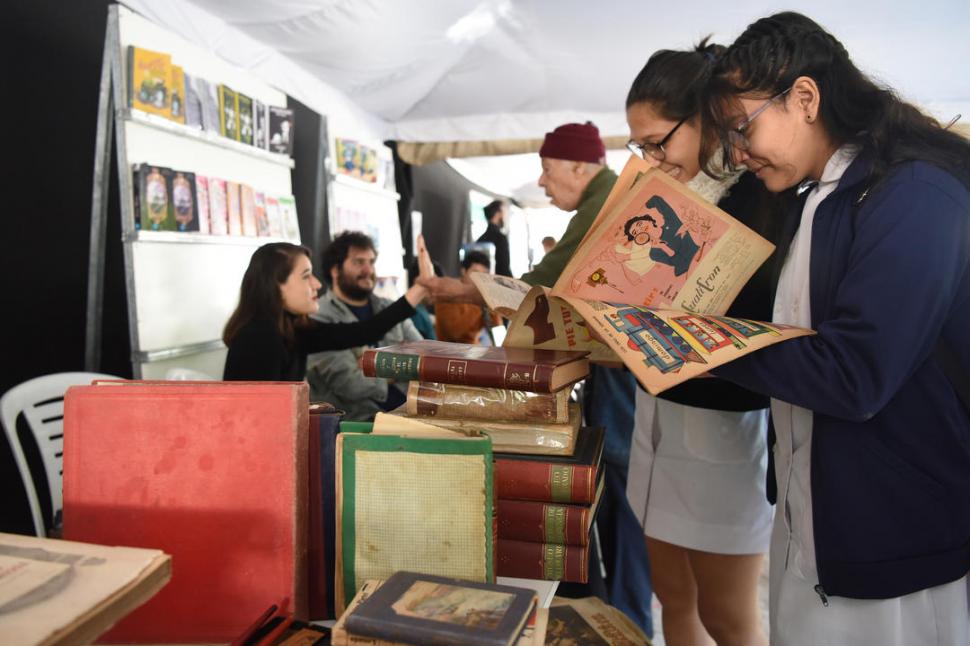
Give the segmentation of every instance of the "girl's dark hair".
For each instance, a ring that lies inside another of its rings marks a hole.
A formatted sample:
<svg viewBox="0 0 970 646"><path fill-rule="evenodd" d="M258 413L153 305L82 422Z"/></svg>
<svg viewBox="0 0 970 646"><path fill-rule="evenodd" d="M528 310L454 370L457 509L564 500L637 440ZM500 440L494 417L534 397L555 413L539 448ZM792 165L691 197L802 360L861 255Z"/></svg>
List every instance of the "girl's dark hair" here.
<svg viewBox="0 0 970 646"><path fill-rule="evenodd" d="M223 331L223 342L228 346L245 325L254 319L264 319L275 323L287 343L292 345L294 338L294 330L307 324L307 316L295 317L286 313L283 307L281 285L286 282L295 265L296 260L302 255L310 258L309 248L289 243L280 242L263 245L254 252L242 280L238 305L230 317Z"/></svg>
<svg viewBox="0 0 970 646"><path fill-rule="evenodd" d="M811 19L795 12L783 12L759 20L751 24L724 53L708 86L705 108L709 113L703 121L715 130L703 138L707 146L726 145L723 135L733 124L738 95L753 94L769 97L785 91L801 76L811 77L817 84L821 94L818 118L837 145L855 144L872 157L873 166L867 185L872 186L897 164L912 160L922 160L951 172L965 184L970 185L970 143L958 134L944 130L938 122L902 100L890 88L877 85L855 66L841 43Z"/></svg>
<svg viewBox="0 0 970 646"><path fill-rule="evenodd" d="M710 35L699 42L693 50L659 50L652 55L634 80L626 99L626 109L638 103L649 102L666 120L677 121L695 116L700 112L704 95L704 89L715 67L715 62L725 49L722 45L708 43Z"/></svg>

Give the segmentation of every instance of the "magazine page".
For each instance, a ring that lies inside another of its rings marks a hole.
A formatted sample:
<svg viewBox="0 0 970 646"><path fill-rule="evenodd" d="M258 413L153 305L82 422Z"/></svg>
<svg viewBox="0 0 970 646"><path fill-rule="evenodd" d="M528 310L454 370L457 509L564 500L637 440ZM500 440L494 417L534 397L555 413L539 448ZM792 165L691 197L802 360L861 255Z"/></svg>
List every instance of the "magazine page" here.
<svg viewBox="0 0 970 646"><path fill-rule="evenodd" d="M620 357L648 392L655 395L671 387L756 350L790 338L813 334L812 330L779 324L753 321L745 319L702 315L684 311L648 308L567 298L594 331L619 353Z"/></svg>
<svg viewBox="0 0 970 646"><path fill-rule="evenodd" d="M508 318L512 317L516 312L531 288L529 284L521 280L509 277L481 272L471 272L468 276L479 291L488 308Z"/></svg>
<svg viewBox="0 0 970 646"><path fill-rule="evenodd" d="M589 361L599 363L618 364L622 361L613 350L591 334L584 320L568 302L550 295L551 289L541 286L536 286L531 289L522 301L520 306L512 317L503 346L508 347L539 348L545 349L590 351Z"/></svg>
<svg viewBox="0 0 970 646"><path fill-rule="evenodd" d="M726 213L714 206L659 170L652 169L641 175L611 211L601 211L594 226L595 231L580 245L552 290L554 296L674 309L707 314L723 314L744 285L775 247Z"/></svg>

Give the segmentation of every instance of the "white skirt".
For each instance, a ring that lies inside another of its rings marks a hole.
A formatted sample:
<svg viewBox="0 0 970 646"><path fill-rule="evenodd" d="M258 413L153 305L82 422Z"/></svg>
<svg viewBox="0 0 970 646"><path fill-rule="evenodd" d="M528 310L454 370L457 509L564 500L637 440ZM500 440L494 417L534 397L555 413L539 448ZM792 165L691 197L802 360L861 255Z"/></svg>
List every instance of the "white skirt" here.
<svg viewBox="0 0 970 646"><path fill-rule="evenodd" d="M773 512L765 497L767 411L730 412L691 407L656 398L637 388L635 423L628 476L627 497L647 536L686 548L721 554L755 554L767 552L770 540Z"/></svg>

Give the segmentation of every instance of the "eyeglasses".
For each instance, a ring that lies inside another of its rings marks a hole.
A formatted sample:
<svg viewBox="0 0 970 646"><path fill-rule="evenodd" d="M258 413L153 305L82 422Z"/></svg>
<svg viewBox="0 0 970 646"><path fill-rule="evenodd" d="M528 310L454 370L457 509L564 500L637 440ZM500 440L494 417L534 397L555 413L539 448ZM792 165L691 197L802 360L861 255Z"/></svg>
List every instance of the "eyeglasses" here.
<svg viewBox="0 0 970 646"><path fill-rule="evenodd" d="M775 101L785 96L792 89L789 88L784 91L774 96L769 99L736 127L727 131L727 138L730 145L735 148L745 151L749 150L751 144L748 138L745 134L745 130L749 127L751 123Z"/></svg>
<svg viewBox="0 0 970 646"><path fill-rule="evenodd" d="M661 141L657 143L638 143L632 139L626 143L627 149L632 153L646 159L648 155L658 161L663 161L666 155L664 147L669 141L676 131L689 119L685 117L677 123Z"/></svg>

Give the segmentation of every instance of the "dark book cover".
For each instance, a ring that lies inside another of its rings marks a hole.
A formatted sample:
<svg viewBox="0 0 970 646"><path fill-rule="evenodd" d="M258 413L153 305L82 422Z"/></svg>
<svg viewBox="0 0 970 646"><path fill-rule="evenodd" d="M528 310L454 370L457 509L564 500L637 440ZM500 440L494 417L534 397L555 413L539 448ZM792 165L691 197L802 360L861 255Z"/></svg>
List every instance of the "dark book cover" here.
<svg viewBox="0 0 970 646"><path fill-rule="evenodd" d="M252 145L254 132L253 115L253 102L251 98L238 92L236 98L237 130L236 128L237 140L248 145Z"/></svg>
<svg viewBox="0 0 970 646"><path fill-rule="evenodd" d="M172 182L172 201L177 231L199 231L200 227L199 220L199 211L196 194L194 173L181 171L174 171Z"/></svg>
<svg viewBox="0 0 970 646"><path fill-rule="evenodd" d="M184 78L185 92L185 125L198 129L202 129L203 109L201 96L198 91L198 79L186 74Z"/></svg>
<svg viewBox="0 0 970 646"><path fill-rule="evenodd" d="M265 150L269 150L269 129L267 108L266 104L257 100L253 100L253 116L254 130L253 145L258 148Z"/></svg>
<svg viewBox="0 0 970 646"><path fill-rule="evenodd" d="M293 111L289 109L275 106L268 106L269 126L269 149L273 152L292 156L294 118Z"/></svg>
<svg viewBox="0 0 970 646"><path fill-rule="evenodd" d="M309 607L310 617L315 620L334 618L335 518L336 514L335 493L335 444L342 412L338 411L328 404L315 403L310 405L309 470L310 483L308 564L310 573L309 582Z"/></svg>
<svg viewBox="0 0 970 646"><path fill-rule="evenodd" d="M136 224L137 228L148 231L173 231L177 230L172 201L172 187L173 171L168 168L144 164L140 166L138 196L140 203L136 210L138 214Z"/></svg>
<svg viewBox="0 0 970 646"><path fill-rule="evenodd" d="M596 486L602 472L601 463L604 446L605 430L601 427L582 427L578 434L573 456L542 456L502 453L495 453L495 471L497 499L527 500L573 504L592 504L595 498Z"/></svg>
<svg viewBox="0 0 970 646"><path fill-rule="evenodd" d="M224 85L219 85L218 89L218 93L220 112L220 132L224 137L235 140L238 140L237 128L238 122L236 114L236 93L230 88Z"/></svg>
<svg viewBox="0 0 970 646"><path fill-rule="evenodd" d="M595 499L592 505L584 505L500 499L496 501L496 510L498 521L498 538L543 543L582 546L589 545L592 524L599 506L605 479L600 478Z"/></svg>
<svg viewBox="0 0 970 646"><path fill-rule="evenodd" d="M135 230L141 230L141 206L142 194L141 177L143 164L132 164L132 176L131 180L133 199L133 212L134 226Z"/></svg>
<svg viewBox="0 0 970 646"><path fill-rule="evenodd" d="M507 646L514 643L538 602L534 590L495 584L479 583L444 577L397 571L388 580L346 618L346 629L350 634L392 641L437 645L466 644L476 646Z"/></svg>
<svg viewBox="0 0 970 646"><path fill-rule="evenodd" d="M364 351L361 357L361 366L365 376L395 379L399 381L421 380L451 384L501 388L550 393L585 377L588 373L587 352L484 346L428 340L419 340Z"/></svg>

